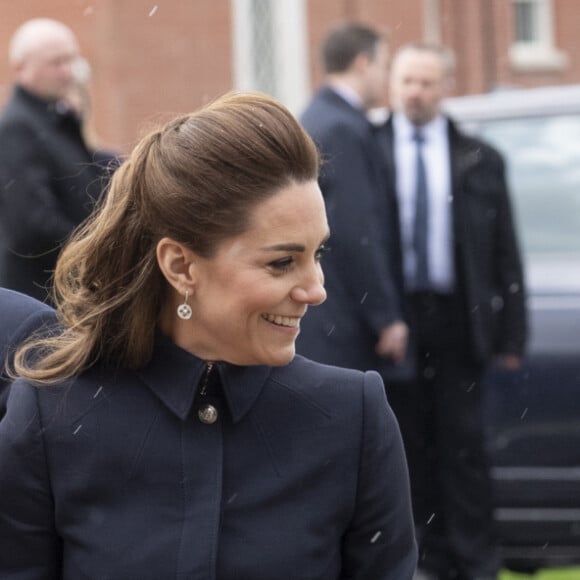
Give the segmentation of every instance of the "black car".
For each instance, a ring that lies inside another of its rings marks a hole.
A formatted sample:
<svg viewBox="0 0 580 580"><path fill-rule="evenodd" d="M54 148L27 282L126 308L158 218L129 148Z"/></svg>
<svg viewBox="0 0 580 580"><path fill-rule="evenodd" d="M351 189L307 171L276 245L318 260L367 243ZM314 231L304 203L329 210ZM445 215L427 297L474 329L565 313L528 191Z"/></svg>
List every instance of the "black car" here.
<svg viewBox="0 0 580 580"><path fill-rule="evenodd" d="M505 157L527 280L529 317L531 333L527 359L522 371L510 372L493 369L489 372L486 409L495 493L495 515L506 567L523 570L580 563L580 85L536 89L503 91L486 95L448 99L445 109L468 131L477 134L500 150Z"/></svg>

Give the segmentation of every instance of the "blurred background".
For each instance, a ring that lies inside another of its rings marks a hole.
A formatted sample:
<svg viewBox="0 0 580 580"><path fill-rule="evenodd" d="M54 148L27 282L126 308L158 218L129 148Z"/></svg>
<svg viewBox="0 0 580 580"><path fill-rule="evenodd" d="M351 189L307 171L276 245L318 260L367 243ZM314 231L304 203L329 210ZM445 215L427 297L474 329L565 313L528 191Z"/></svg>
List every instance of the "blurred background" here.
<svg viewBox="0 0 580 580"><path fill-rule="evenodd" d="M403 43L419 40L438 42L454 51L456 58L455 98L448 101L448 109L461 124L496 145L506 157L529 286L532 336L528 366L516 377L490 376L489 413L497 518L507 567L528 572L544 567L580 564L580 291L580 17L580 0L18 0L0 0L0 108L10 95L13 81L8 64L8 45L13 32L28 19L44 16L62 21L75 31L88 64L91 122L101 145L126 154L149 127L177 113L192 111L230 89L258 89L275 96L298 115L323 78L317 50L331 25L343 20L360 20L388 30L392 53ZM537 573L537 580L580 580L580 568ZM512 89L559 87L522 93ZM501 580L525 577L506 571Z"/></svg>
<svg viewBox="0 0 580 580"><path fill-rule="evenodd" d="M580 3L574 0L154 0L0 0L0 106L6 99L12 86L6 57L11 33L25 20L35 17L52 17L69 25L78 36L83 53L92 67L91 93L93 105L92 119L103 143L127 152L145 128L165 115L192 110L231 88L256 88L276 96L298 114L321 78L317 48L329 27L336 21L353 18L381 26L389 31L393 50L404 42L421 39L440 42L454 50L457 58L457 95L476 94L505 88L580 83L580 37L577 26Z"/></svg>

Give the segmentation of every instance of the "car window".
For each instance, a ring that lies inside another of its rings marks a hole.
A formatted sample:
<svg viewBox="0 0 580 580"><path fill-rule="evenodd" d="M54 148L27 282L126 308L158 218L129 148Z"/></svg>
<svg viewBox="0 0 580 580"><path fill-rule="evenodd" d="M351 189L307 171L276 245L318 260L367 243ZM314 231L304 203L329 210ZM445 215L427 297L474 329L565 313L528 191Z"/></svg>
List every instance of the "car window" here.
<svg viewBox="0 0 580 580"><path fill-rule="evenodd" d="M515 210L519 233L524 253L530 258L551 254L580 254L580 115L567 115L485 121L479 127L479 134L503 153L507 163L507 175Z"/></svg>

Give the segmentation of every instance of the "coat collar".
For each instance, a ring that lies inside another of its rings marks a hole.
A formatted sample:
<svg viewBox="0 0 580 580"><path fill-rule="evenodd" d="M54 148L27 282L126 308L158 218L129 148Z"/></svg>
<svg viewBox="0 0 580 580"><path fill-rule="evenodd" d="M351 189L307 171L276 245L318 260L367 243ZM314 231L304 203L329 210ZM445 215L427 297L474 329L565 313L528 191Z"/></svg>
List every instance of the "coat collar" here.
<svg viewBox="0 0 580 580"><path fill-rule="evenodd" d="M352 107L362 112L364 109L363 100L359 93L347 84L339 81L335 81L326 85L332 91L338 95Z"/></svg>
<svg viewBox="0 0 580 580"><path fill-rule="evenodd" d="M185 420L191 411L199 384L207 368L207 363L177 346L165 336L157 335L151 360L146 367L137 371L137 375L170 410L181 419ZM217 362L212 372L218 372L221 380L227 404L234 422L238 422L250 409L256 401L271 372L271 366L239 366L223 362Z"/></svg>
<svg viewBox="0 0 580 580"><path fill-rule="evenodd" d="M483 157L482 150L482 144L461 132L453 121L449 120L448 124L449 130L449 140L452 151L452 159L456 160L456 170L459 176L469 171L480 163Z"/></svg>
<svg viewBox="0 0 580 580"><path fill-rule="evenodd" d="M45 99L31 92L27 89L20 85L15 85L14 90L14 95L16 99L21 100L26 102L30 105L35 107L41 110L54 110L57 101L49 100Z"/></svg>
<svg viewBox="0 0 580 580"><path fill-rule="evenodd" d="M14 89L14 94L16 99L25 102L30 106L40 111L47 112L59 115L69 114L71 108L62 100L53 100L45 99L31 92L20 85L16 85Z"/></svg>
<svg viewBox="0 0 580 580"><path fill-rule="evenodd" d="M452 175L456 178L467 172L480 163L483 157L481 143L473 139L461 132L454 121L446 115L443 115L447 122L447 127L452 163ZM383 144L392 155L394 143L394 115L391 114L383 127L379 132L379 140L386 140L386 144ZM391 157L389 161L393 167L394 161Z"/></svg>
<svg viewBox="0 0 580 580"><path fill-rule="evenodd" d="M347 113L360 120L364 120L371 128L372 126L366 117L365 112L360 108L353 106L353 104L346 99L330 85L323 85L318 92L318 96L321 100L338 107L343 110L343 112Z"/></svg>
<svg viewBox="0 0 580 580"><path fill-rule="evenodd" d="M81 118L62 100L53 101L44 99L32 93L21 86L16 85L14 89L13 101L26 107L27 112L33 114L40 122L44 127L47 123L50 127L54 127L71 138L79 142L81 146L89 152L81 131Z"/></svg>

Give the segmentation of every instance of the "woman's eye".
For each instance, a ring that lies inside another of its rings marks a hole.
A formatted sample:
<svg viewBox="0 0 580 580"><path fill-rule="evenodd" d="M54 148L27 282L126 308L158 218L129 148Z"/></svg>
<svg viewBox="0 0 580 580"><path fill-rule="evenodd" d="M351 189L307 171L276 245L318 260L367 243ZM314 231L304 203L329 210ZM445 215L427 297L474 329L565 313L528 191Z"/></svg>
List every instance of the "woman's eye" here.
<svg viewBox="0 0 580 580"><path fill-rule="evenodd" d="M289 270L292 265L294 261L292 257L286 257L272 262L268 265L272 268L277 271L282 272Z"/></svg>
<svg viewBox="0 0 580 580"><path fill-rule="evenodd" d="M317 261L321 261L324 255L328 252L330 248L325 245L321 245L316 252L315 257Z"/></svg>

